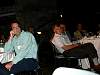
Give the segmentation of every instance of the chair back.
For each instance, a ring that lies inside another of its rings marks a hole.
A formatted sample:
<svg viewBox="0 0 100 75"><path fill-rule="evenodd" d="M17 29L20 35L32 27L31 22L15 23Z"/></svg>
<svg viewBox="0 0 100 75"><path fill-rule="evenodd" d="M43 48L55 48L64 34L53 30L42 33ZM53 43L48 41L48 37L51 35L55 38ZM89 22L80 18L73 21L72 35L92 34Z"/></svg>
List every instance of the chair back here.
<svg viewBox="0 0 100 75"><path fill-rule="evenodd" d="M50 41L51 47L52 45L53 51L55 56L62 55L57 49L54 44Z"/></svg>

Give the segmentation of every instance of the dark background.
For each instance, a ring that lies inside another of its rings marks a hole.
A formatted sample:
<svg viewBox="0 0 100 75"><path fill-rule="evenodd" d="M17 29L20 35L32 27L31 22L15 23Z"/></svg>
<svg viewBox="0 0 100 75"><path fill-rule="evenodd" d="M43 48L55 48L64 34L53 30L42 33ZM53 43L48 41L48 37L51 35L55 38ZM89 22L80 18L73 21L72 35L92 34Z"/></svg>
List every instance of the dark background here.
<svg viewBox="0 0 100 75"><path fill-rule="evenodd" d="M40 31L47 31L49 27L51 24L59 19L61 19L60 17L60 13L61 14L64 16L62 17L66 24L67 25L68 25L71 32L73 32L75 29L75 25L76 27L77 23L81 23L89 30L87 31L91 31L95 32L96 26L99 22L100 24L100 9L99 2L93 1L94 2L90 1L89 2L85 1L72 1L68 2L70 1L58 0L1 0L0 5L0 30L5 32L6 34L9 30L9 21L10 21L16 18L17 19L21 22L24 28L27 28L30 23L33 27L35 32Z"/></svg>

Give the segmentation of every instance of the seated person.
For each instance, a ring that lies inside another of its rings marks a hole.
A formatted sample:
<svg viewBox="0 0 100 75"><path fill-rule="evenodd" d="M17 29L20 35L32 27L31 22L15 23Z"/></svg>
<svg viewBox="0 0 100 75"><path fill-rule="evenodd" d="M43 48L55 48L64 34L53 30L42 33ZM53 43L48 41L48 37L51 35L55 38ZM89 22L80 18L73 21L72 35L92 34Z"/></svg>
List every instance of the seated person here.
<svg viewBox="0 0 100 75"><path fill-rule="evenodd" d="M91 67L97 69L95 68L99 68L100 70L100 65L99 65L97 52L93 44L89 43L88 43L81 45L77 44L73 44L68 40L70 39L67 39L63 38L62 34L62 30L59 24L57 24L57 23L52 26L53 33L54 32L52 37L51 40L52 44L53 43L60 53L61 53L66 57L70 56L68 57L72 56L71 57L81 58L79 59L83 58L88 57L90 62Z"/></svg>
<svg viewBox="0 0 100 75"><path fill-rule="evenodd" d="M84 38L82 37L85 36L86 32L86 30L84 30L82 24L78 24L77 27L76 31L74 33L74 37L77 39L75 40L80 39Z"/></svg>
<svg viewBox="0 0 100 75"><path fill-rule="evenodd" d="M60 26L62 30L62 34L65 38L70 40L71 42L72 40L71 36L68 30L67 28L66 30L66 25L62 23L60 23Z"/></svg>
<svg viewBox="0 0 100 75"><path fill-rule="evenodd" d="M99 23L96 27L96 33L99 37L100 35L100 25Z"/></svg>
<svg viewBox="0 0 100 75"><path fill-rule="evenodd" d="M38 50L36 41L34 37L30 32L25 32L27 31L22 30L21 25L18 21L15 20L11 22L11 28L10 35L9 39L5 44L4 50L5 52L14 51L16 54L12 61L10 62L6 62L8 63L2 64L0 62L0 75L9 75L9 73L14 74L16 74L23 71L34 71L38 68L37 55L37 50Z"/></svg>

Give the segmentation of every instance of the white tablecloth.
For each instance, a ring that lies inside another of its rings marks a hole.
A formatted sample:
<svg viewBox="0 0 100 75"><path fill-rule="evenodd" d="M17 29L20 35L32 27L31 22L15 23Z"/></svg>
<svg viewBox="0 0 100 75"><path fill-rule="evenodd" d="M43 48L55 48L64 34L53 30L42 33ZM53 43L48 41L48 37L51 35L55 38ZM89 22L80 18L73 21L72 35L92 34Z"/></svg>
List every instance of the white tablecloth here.
<svg viewBox="0 0 100 75"><path fill-rule="evenodd" d="M15 55L15 53L13 52L6 52L8 53L4 52L4 49L2 48L0 48L0 61L1 63L5 63L13 60L13 59Z"/></svg>
<svg viewBox="0 0 100 75"><path fill-rule="evenodd" d="M9 53L4 53L0 54L0 61L1 63L5 63L13 60L13 59L15 55L15 53L11 52L7 52Z"/></svg>
<svg viewBox="0 0 100 75"><path fill-rule="evenodd" d="M86 37L80 40L81 45L82 44L86 43L90 43L89 42L93 44L97 51L97 52L99 59L98 58L100 64L100 37L93 37L95 36L87 38Z"/></svg>

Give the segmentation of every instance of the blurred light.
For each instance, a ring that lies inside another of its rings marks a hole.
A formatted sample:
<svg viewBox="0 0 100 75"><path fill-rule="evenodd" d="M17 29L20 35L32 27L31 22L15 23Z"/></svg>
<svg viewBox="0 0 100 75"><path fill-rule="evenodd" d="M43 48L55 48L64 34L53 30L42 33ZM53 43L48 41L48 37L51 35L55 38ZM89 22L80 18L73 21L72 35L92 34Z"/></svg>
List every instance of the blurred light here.
<svg viewBox="0 0 100 75"><path fill-rule="evenodd" d="M63 17L61 13L60 17L62 18Z"/></svg>
<svg viewBox="0 0 100 75"><path fill-rule="evenodd" d="M41 34L41 32L37 32L37 34Z"/></svg>

